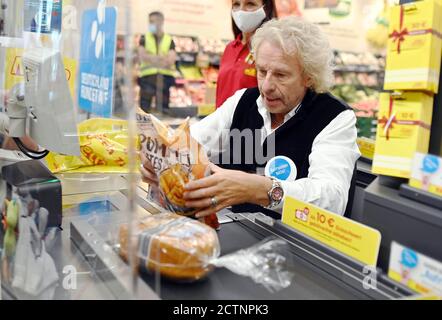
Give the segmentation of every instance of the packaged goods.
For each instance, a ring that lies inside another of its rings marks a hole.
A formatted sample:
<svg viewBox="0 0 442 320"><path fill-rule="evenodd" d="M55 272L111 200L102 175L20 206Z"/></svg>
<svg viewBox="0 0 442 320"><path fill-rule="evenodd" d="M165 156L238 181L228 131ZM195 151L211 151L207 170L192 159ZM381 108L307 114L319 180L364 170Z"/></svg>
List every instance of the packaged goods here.
<svg viewBox="0 0 442 320"><path fill-rule="evenodd" d="M438 87L441 64L442 44L442 11L441 2L437 0L426 0L422 1L415 1L401 5L393 6L390 12L389 40L388 45L384 90L422 90L437 93Z"/></svg>
<svg viewBox="0 0 442 320"><path fill-rule="evenodd" d="M190 135L189 119L187 119L175 130L169 127L152 115L148 114L137 114L137 121L140 137L141 151L152 165L159 180L159 192L151 192L152 199L163 207L178 214L186 216L193 216L196 212L195 208L191 208L185 207L185 202L183 198L184 190L185 185L190 181L200 179L210 174L209 162L203 148ZM205 218L205 222L215 228L219 227L218 221L215 214Z"/></svg>
<svg viewBox="0 0 442 320"><path fill-rule="evenodd" d="M147 216L138 221L133 232L133 251L137 267L145 271L153 273L159 272L162 276L181 282L189 282L202 279L217 267L224 267L237 274L249 277L257 283L265 286L268 290L273 291L285 288L291 284L292 274L289 270L290 266L287 243L280 239L268 238L253 246L224 256L220 256L220 246L217 234L213 229L199 221L167 212L155 215ZM120 256L127 262L129 257L129 248L128 225L123 223L119 229L118 239Z"/></svg>
<svg viewBox="0 0 442 320"><path fill-rule="evenodd" d="M81 157L63 155L52 152L51 151L45 159L49 169L54 173L61 173L65 172L74 173L128 173L128 146L129 142L128 131L128 123L124 120L99 118L95 118L82 121L78 126L78 131Z"/></svg>
<svg viewBox="0 0 442 320"><path fill-rule="evenodd" d="M416 152L420 152L424 153L428 152L433 109L433 96L422 92L405 92L401 93L382 93L380 97L380 109L378 115L378 123L374 158L373 161L373 173L403 178L410 178L412 166L412 160Z"/></svg>
<svg viewBox="0 0 442 320"><path fill-rule="evenodd" d="M211 228L193 219L187 219L178 215L170 213L171 214L162 214L146 218L137 223L135 234L138 239L137 260L141 267L150 271L158 271L163 275L172 279L191 280L196 280L204 277L213 267L208 264L209 261L219 255L220 249L216 232ZM127 225L122 225L120 229L120 254L126 261L128 257L128 249Z"/></svg>

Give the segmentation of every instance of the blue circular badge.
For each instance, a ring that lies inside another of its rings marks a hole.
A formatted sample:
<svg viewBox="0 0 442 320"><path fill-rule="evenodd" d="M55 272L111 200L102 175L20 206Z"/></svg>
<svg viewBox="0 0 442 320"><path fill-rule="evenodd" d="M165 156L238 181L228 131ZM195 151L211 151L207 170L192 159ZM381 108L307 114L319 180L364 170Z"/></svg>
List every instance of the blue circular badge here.
<svg viewBox="0 0 442 320"><path fill-rule="evenodd" d="M409 268L415 268L418 264L418 258L417 253L410 249L404 249L401 254L401 264Z"/></svg>
<svg viewBox="0 0 442 320"><path fill-rule="evenodd" d="M426 156L425 156L422 162L422 169L421 169L423 172L431 174L437 172L440 166L439 158L433 155L428 155Z"/></svg>
<svg viewBox="0 0 442 320"><path fill-rule="evenodd" d="M292 181L296 180L297 174L297 170L296 166L293 161L289 158L284 156L278 156L271 159L267 164L265 170L265 176L272 177L280 181Z"/></svg>

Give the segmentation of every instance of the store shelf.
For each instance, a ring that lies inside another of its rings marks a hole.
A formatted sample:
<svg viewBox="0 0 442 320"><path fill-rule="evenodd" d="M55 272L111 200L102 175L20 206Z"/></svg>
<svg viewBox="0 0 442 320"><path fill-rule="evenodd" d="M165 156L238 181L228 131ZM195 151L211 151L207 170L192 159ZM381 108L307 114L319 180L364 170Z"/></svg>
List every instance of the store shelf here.
<svg viewBox="0 0 442 320"><path fill-rule="evenodd" d="M340 66L336 66L334 69L335 72L346 72L365 73L384 73L384 69L374 68L372 66L364 65L342 65Z"/></svg>
<svg viewBox="0 0 442 320"><path fill-rule="evenodd" d="M177 59L176 61L184 63L192 64L196 64L197 54L196 52L192 53L186 52L177 52Z"/></svg>

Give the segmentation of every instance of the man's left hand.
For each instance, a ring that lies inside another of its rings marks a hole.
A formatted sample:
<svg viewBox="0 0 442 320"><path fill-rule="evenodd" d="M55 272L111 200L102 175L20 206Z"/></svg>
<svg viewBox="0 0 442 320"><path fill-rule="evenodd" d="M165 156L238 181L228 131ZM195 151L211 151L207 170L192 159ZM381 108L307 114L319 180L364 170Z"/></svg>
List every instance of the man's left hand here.
<svg viewBox="0 0 442 320"><path fill-rule="evenodd" d="M185 187L184 199L186 200L186 207L190 207L200 209L195 216L198 218L212 214L230 206L245 203L252 203L264 206L269 204L267 192L271 189L272 183L271 179L254 174L248 174L241 171L223 169L213 164L209 164L213 174L201 179L189 182ZM216 205L214 206L213 200L215 200Z"/></svg>

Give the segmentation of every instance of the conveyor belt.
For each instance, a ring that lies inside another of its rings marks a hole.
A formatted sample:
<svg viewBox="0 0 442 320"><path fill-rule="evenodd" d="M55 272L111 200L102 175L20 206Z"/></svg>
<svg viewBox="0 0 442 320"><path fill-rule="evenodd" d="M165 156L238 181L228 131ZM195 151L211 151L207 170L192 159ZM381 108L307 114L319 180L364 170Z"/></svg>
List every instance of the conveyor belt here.
<svg viewBox="0 0 442 320"><path fill-rule="evenodd" d="M251 279L237 275L224 268L214 270L206 279L193 283L175 283L171 281L162 281L160 295L161 299L250 299L254 300L285 299L353 299L358 298L348 290L319 275L313 271L299 263L294 262L294 278L291 286L277 293L271 293L262 286L254 283ZM219 239L222 250L222 254L227 254L252 245L263 239L261 235L247 228L243 225L237 222L224 224L219 232ZM144 274L143 278L151 287L155 287L154 276Z"/></svg>
<svg viewBox="0 0 442 320"><path fill-rule="evenodd" d="M356 267L351 262L345 263L347 258L343 259L338 255L329 252L320 246L315 248L313 243L309 243L302 240L289 240L290 246L289 258L292 262L294 278L290 287L276 293L272 293L262 286L254 283L251 279L237 275L224 268L215 269L206 279L191 283L178 283L146 273L142 273L141 277L150 288L156 291L159 297L163 299L250 299L254 300L285 299L385 299L398 298L411 294L402 288L397 289L393 283L379 282L377 290L367 290L363 288L363 279L362 268ZM275 235L279 231L272 227L266 228L248 220L242 220L224 224L218 234L223 255L248 247L271 235ZM91 250L87 244L87 237L81 237L81 234L91 234L91 226L87 226L82 222L73 222L71 228L74 242L81 248L88 248L89 255ZM100 226L94 233L105 235L106 231L105 226ZM109 220L110 225L116 225ZM160 285L156 281L160 280Z"/></svg>

